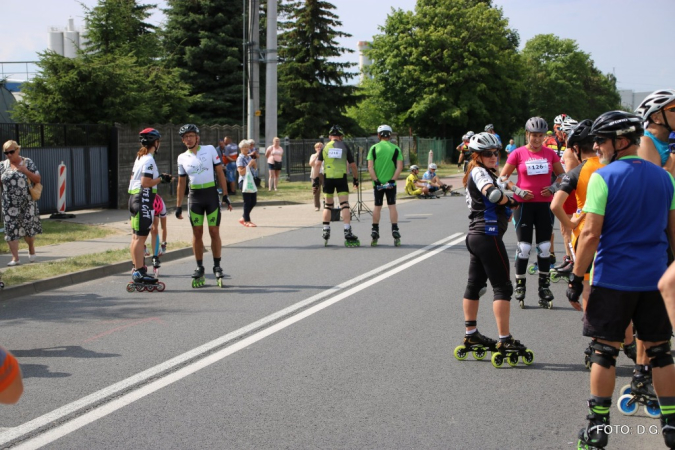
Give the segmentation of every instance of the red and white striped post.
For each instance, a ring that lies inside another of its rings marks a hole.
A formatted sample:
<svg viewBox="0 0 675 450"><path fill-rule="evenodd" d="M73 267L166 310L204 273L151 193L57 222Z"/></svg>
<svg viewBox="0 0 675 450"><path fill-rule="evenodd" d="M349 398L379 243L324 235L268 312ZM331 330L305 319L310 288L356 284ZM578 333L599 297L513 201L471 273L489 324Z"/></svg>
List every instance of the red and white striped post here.
<svg viewBox="0 0 675 450"><path fill-rule="evenodd" d="M57 198L57 212L50 216L51 219L62 219L75 218L76 216L72 214L66 214L66 180L67 170L65 165L63 161L58 167Z"/></svg>

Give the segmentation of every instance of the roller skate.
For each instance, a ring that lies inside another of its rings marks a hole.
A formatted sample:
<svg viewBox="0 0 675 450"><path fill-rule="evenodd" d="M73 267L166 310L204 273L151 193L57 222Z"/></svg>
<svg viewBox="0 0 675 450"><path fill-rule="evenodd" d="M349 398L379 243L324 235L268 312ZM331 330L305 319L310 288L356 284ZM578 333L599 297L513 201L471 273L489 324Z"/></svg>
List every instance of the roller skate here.
<svg viewBox="0 0 675 450"><path fill-rule="evenodd" d="M476 330L474 333L465 336L463 344L455 348L454 355L457 360L463 361L468 357L468 353L471 352L476 360L483 360L489 351L494 353L496 350L497 341L493 339L486 337Z"/></svg>
<svg viewBox="0 0 675 450"><path fill-rule="evenodd" d="M203 266L198 266L195 270L192 276L192 287L195 288L204 287L205 285L205 280L204 276L205 270Z"/></svg>
<svg viewBox="0 0 675 450"><path fill-rule="evenodd" d="M510 335L508 338L500 339L496 346L496 351L492 356L491 360L494 367L498 368L502 366L504 359L512 367L516 366L518 361L518 356L522 357L522 360L525 365L529 365L533 363L534 357L534 353L516 340Z"/></svg>
<svg viewBox="0 0 675 450"><path fill-rule="evenodd" d="M162 256L162 255L166 254L167 250L167 242L162 242L161 244L160 251L158 256Z"/></svg>
<svg viewBox="0 0 675 450"><path fill-rule="evenodd" d="M156 278L158 278L159 274L159 268L161 267L161 263L159 257L157 256L153 256L152 259L153 271L155 279Z"/></svg>
<svg viewBox="0 0 675 450"><path fill-rule="evenodd" d="M371 247L374 247L378 245L378 241L380 236L379 234L379 230L374 228L371 231Z"/></svg>
<svg viewBox="0 0 675 450"><path fill-rule="evenodd" d="M665 414L661 416L661 430L666 446L671 449L675 449L675 414Z"/></svg>
<svg viewBox="0 0 675 450"><path fill-rule="evenodd" d="M324 246L327 246L330 236L330 228L324 228L323 230L322 237L324 240L325 241Z"/></svg>
<svg viewBox="0 0 675 450"><path fill-rule="evenodd" d="M359 247L360 243L357 236L353 235L351 227L348 228L344 230L345 243L345 247Z"/></svg>
<svg viewBox="0 0 675 450"><path fill-rule="evenodd" d="M538 271L538 264L537 262L533 262L535 263L529 265L527 269L527 272L531 275L535 275Z"/></svg>
<svg viewBox="0 0 675 450"><path fill-rule="evenodd" d="M129 293L136 291L141 292L145 291L152 292L158 291L161 292L165 290L165 284L159 281L155 278L147 274L147 268L145 267L132 271L132 281L127 284L126 289Z"/></svg>
<svg viewBox="0 0 675 450"><path fill-rule="evenodd" d="M222 288L224 286L223 283L224 273L221 267L219 266L214 266L213 268L213 272L216 278L218 287Z"/></svg>
<svg viewBox="0 0 675 450"><path fill-rule="evenodd" d="M526 278L517 278L516 280L515 295L515 299L518 300L520 308L524 309L525 305L524 301L526 294Z"/></svg>
<svg viewBox="0 0 675 450"><path fill-rule="evenodd" d="M636 365L630 385L623 386L619 392L620 396L617 405L620 412L626 415L632 415L636 414L640 405L644 405L644 411L649 417L656 418L660 417L661 413L660 407L652 384L651 367L642 365Z"/></svg>
<svg viewBox="0 0 675 450"><path fill-rule="evenodd" d="M552 267L550 273L550 278L551 282L557 283L562 279L569 283L569 278L574 268L574 264L569 257L565 256L565 261L556 267Z"/></svg>
<svg viewBox="0 0 675 450"><path fill-rule="evenodd" d="M607 426L610 425L609 416L609 409L611 406L611 400L601 403L589 398L588 404L591 413L587 416L588 422L586 428L582 428L579 433L578 450L585 450L604 449L608 442Z"/></svg>
<svg viewBox="0 0 675 450"><path fill-rule="evenodd" d="M539 286L538 290L539 298L539 305L543 308L548 309L552 309L552 302L554 297L550 289L550 279L548 274L544 274L540 273L539 278Z"/></svg>
<svg viewBox="0 0 675 450"><path fill-rule="evenodd" d="M4 282L0 281L0 289L3 289L5 286Z"/></svg>
<svg viewBox="0 0 675 450"><path fill-rule="evenodd" d="M398 229L398 228L392 230L392 236L394 239L394 245L397 247L401 245L401 235Z"/></svg>

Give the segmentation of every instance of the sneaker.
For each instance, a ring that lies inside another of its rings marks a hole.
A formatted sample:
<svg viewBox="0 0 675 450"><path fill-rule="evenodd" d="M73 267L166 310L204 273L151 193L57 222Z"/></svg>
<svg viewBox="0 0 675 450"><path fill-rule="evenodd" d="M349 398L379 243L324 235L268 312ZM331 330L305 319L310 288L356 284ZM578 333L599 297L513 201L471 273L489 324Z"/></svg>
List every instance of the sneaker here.
<svg viewBox="0 0 675 450"><path fill-rule="evenodd" d="M20 265L20 261L18 260L13 260L8 263L7 262L7 266L15 266Z"/></svg>
<svg viewBox="0 0 675 450"><path fill-rule="evenodd" d="M34 262L36 258L36 254L29 254L29 262Z"/></svg>

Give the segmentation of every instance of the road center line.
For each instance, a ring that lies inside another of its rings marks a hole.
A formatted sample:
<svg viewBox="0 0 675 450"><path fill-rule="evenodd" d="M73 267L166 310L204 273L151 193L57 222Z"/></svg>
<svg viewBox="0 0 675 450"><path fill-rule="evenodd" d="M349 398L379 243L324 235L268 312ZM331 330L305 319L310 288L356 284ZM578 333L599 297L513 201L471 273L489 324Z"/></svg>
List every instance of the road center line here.
<svg viewBox="0 0 675 450"><path fill-rule="evenodd" d="M103 400L108 397L145 381L240 337L246 335L271 323L278 322L223 349L96 408L20 445L15 448L26 449L39 448L162 388L173 383L246 347L348 297L431 257L464 240L463 233L456 233L452 235L345 282L288 307L210 342L71 403L0 434L0 445L16 440L38 429ZM279 320L355 284L372 277L374 278L283 320ZM382 271L395 267L387 273Z"/></svg>

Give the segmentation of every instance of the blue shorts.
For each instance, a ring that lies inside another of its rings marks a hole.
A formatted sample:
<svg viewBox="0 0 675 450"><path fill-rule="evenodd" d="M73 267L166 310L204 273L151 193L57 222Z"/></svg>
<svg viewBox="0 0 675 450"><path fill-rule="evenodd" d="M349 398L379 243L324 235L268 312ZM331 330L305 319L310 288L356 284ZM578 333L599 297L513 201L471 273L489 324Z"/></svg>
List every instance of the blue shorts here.
<svg viewBox="0 0 675 450"><path fill-rule="evenodd" d="M238 173L236 165L236 162L229 162L225 167L225 174L227 182L233 182L237 181Z"/></svg>

